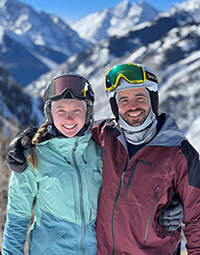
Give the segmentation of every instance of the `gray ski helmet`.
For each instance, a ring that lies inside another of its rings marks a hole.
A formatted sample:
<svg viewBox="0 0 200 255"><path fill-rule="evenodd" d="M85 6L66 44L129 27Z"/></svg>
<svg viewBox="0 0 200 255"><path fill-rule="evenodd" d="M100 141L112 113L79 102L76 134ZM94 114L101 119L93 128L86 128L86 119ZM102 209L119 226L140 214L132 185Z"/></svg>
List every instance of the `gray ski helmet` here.
<svg viewBox="0 0 200 255"><path fill-rule="evenodd" d="M111 106L111 109L114 115L118 120L119 116L118 107L115 97L116 92L123 90L134 88L146 88L149 92L150 97L151 101L151 105L154 113L157 115L158 113L158 106L159 102L158 95L158 81L156 75L150 70L146 66L138 64L132 63L128 63L130 64L125 64L114 66L108 71L106 75L104 80L104 84L106 91L107 96L109 97L109 101Z"/></svg>
<svg viewBox="0 0 200 255"><path fill-rule="evenodd" d="M62 74L55 77L50 81L45 90L43 95L44 111L45 116L49 123L50 124L54 123L53 122L51 111L51 102L54 101L58 101L64 99L73 99L83 101L85 101L87 107L86 120L85 124L88 128L88 129L92 126L93 122L93 112L94 94L93 90L88 80L82 76L78 74L70 73L65 73L67 74Z"/></svg>

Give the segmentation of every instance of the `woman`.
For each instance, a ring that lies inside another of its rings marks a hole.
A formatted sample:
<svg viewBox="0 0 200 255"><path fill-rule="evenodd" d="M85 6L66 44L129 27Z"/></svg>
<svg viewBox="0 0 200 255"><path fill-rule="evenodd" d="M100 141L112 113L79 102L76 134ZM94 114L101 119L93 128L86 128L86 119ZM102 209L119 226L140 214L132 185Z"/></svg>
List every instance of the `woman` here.
<svg viewBox="0 0 200 255"><path fill-rule="evenodd" d="M91 138L91 133L90 129L93 121L93 113L94 93L88 81L84 78L78 75L72 74L65 74L55 77L48 85L43 95L44 105L44 111L47 121L39 130L32 141L34 145L30 150L26 150L25 154L29 161L28 166L24 172L20 173L13 172L10 178L7 216L7 221L5 227L3 245L3 255L12 254L19 255L24 254L24 244L26 239L26 235L33 207L34 213L34 221L31 227L29 238L29 255L50 254L62 255L66 254L70 255L77 254L93 255L97 253L96 228L95 221L96 223L97 205L99 192L102 185L102 149Z"/></svg>

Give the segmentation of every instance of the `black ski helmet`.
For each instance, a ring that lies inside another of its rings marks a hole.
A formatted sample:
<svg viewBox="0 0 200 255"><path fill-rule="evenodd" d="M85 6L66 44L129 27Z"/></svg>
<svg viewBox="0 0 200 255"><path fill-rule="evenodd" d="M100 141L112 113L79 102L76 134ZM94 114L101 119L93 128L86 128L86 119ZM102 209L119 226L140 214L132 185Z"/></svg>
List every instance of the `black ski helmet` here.
<svg viewBox="0 0 200 255"><path fill-rule="evenodd" d="M85 125L87 126L87 130L92 126L93 122L93 113L94 93L92 88L88 80L82 76L78 74L72 73L65 73L67 74L62 74L54 77L48 84L45 90L43 95L44 111L45 116L49 123L50 124L54 123L53 122L51 111L51 102L69 98L77 100L84 101L86 104L87 108Z"/></svg>
<svg viewBox="0 0 200 255"><path fill-rule="evenodd" d="M144 65L137 64L131 63L127 63L129 64L125 64L114 66L108 71L105 77L104 82L106 93L109 98L111 109L115 117L118 119L119 117L118 105L116 101L115 96L116 92L127 89L136 88L146 88L149 92L151 103L152 109L156 116L158 115L158 106L159 102L158 95L158 81L156 75ZM123 83L123 80L127 81L125 82L127 83Z"/></svg>

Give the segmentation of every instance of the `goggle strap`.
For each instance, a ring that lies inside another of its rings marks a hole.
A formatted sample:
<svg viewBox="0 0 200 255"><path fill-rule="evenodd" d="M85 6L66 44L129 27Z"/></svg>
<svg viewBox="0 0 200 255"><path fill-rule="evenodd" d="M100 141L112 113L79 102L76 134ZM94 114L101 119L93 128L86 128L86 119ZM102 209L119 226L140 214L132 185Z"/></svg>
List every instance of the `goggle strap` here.
<svg viewBox="0 0 200 255"><path fill-rule="evenodd" d="M149 72L145 70L146 78L148 80L154 82L158 84L158 82L157 78L154 74Z"/></svg>
<svg viewBox="0 0 200 255"><path fill-rule="evenodd" d="M43 97L43 102L44 104L46 100L47 100L49 96L49 88L45 90Z"/></svg>
<svg viewBox="0 0 200 255"><path fill-rule="evenodd" d="M91 97L91 93L93 93L89 85L87 85L87 88L83 90L83 93L84 97L90 99L92 102Z"/></svg>

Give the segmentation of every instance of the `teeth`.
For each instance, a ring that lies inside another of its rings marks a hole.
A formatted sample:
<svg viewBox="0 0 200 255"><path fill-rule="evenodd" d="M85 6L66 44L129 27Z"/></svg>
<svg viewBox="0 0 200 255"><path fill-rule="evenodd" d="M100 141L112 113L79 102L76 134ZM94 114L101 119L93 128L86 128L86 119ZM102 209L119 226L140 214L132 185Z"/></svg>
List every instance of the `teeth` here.
<svg viewBox="0 0 200 255"><path fill-rule="evenodd" d="M65 126L63 127L70 129L75 127L75 125L71 126L62 125Z"/></svg>
<svg viewBox="0 0 200 255"><path fill-rule="evenodd" d="M140 113L136 114L130 114L129 112L129 116L134 117L136 117L140 115Z"/></svg>

